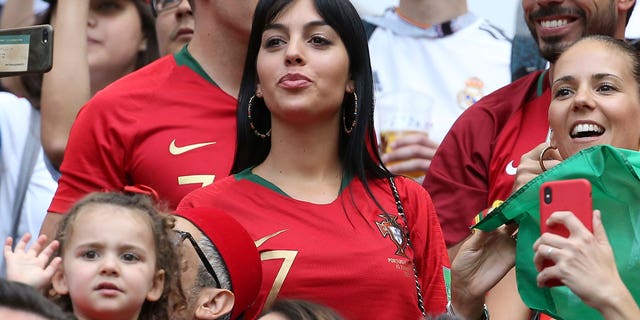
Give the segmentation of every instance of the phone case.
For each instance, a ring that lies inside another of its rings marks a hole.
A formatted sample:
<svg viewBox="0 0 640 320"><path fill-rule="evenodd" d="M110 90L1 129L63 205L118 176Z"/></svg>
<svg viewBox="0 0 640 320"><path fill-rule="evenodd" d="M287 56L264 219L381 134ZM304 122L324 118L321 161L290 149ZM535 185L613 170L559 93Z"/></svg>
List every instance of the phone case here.
<svg viewBox="0 0 640 320"><path fill-rule="evenodd" d="M592 223L592 206L591 185L589 181L585 179L574 179L570 180L551 181L543 183L540 189L540 224L541 234L547 232L556 234L565 237L569 237L570 233L563 225L557 225L547 226L546 221L554 212L561 211L571 211L585 226L589 231L593 232ZM544 284L548 287L563 285L559 280L551 280ZM553 261L549 260L545 260L543 264L544 268L554 265Z"/></svg>
<svg viewBox="0 0 640 320"><path fill-rule="evenodd" d="M51 25L35 25L27 27L0 30L0 77L10 76L31 73L43 73L49 71L52 66L53 38L53 30Z"/></svg>

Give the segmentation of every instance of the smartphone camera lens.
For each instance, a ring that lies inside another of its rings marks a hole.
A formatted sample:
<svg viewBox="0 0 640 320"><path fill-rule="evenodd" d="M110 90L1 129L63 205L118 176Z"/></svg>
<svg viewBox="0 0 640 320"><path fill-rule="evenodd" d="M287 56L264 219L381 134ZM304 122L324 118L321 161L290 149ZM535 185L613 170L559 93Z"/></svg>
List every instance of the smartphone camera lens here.
<svg viewBox="0 0 640 320"><path fill-rule="evenodd" d="M552 191L550 187L545 187L544 190L544 203L546 204L550 204L552 201Z"/></svg>
<svg viewBox="0 0 640 320"><path fill-rule="evenodd" d="M47 42L48 44L49 31L47 29L43 29L42 34L42 42L46 44Z"/></svg>

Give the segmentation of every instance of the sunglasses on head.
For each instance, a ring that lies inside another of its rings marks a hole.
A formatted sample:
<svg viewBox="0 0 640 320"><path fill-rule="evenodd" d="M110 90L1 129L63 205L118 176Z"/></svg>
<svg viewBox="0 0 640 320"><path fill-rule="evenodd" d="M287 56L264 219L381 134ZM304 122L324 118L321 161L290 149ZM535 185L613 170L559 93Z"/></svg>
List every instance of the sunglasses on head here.
<svg viewBox="0 0 640 320"><path fill-rule="evenodd" d="M195 250L205 268L208 272L213 278L216 284L216 288L221 288L221 284L212 266L192 235L188 232L178 230L174 230L179 238L180 242L182 242L187 238Z"/></svg>

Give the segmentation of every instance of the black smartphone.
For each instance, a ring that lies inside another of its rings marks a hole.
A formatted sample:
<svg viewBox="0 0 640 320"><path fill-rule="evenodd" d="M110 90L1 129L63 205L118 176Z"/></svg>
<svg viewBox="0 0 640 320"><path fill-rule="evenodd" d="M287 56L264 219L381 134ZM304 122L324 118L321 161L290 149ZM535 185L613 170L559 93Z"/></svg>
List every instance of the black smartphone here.
<svg viewBox="0 0 640 320"><path fill-rule="evenodd" d="M46 24L19 28L3 29L0 30L0 77L12 76L29 73L44 73L50 70L52 66L53 42L53 29L51 25Z"/></svg>

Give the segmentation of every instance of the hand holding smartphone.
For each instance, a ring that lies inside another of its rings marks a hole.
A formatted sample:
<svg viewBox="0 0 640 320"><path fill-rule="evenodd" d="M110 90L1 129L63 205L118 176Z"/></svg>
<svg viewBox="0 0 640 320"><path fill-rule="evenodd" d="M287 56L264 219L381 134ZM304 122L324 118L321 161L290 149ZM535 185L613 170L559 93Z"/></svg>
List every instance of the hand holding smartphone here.
<svg viewBox="0 0 640 320"><path fill-rule="evenodd" d="M547 232L559 235L566 238L570 236L569 230L562 225L558 224L548 226L546 222L552 213L559 211L570 211L579 219L590 232L593 232L592 221L592 204L591 185L589 181L585 179L573 179L567 180L550 181L543 183L540 189L540 224L541 234ZM549 287L563 285L557 278L546 282L545 286ZM553 261L549 260L545 260L543 264L543 268L554 265Z"/></svg>

